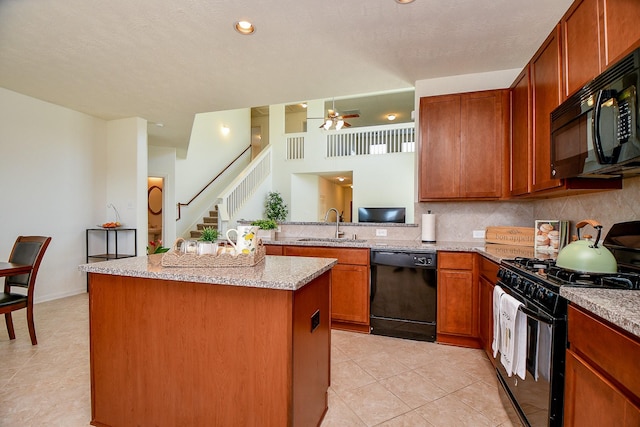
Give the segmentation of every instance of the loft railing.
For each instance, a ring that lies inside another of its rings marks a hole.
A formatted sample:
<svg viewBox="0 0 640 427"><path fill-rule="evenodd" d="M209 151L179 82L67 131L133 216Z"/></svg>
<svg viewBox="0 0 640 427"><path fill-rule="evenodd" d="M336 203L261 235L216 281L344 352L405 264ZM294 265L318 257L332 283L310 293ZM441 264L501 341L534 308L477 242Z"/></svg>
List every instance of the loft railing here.
<svg viewBox="0 0 640 427"><path fill-rule="evenodd" d="M222 200L218 205L219 221L229 221L241 209L245 202L249 199L264 180L271 174L272 164L271 160L272 156L271 144L264 149L260 153L218 197Z"/></svg>
<svg viewBox="0 0 640 427"><path fill-rule="evenodd" d="M342 129L338 131L329 131L326 135L326 157L339 157L359 155L382 154L404 152L415 152L415 126L413 122L394 125L385 125L347 129ZM305 155L305 135L298 134L286 137L286 160L303 160Z"/></svg>
<svg viewBox="0 0 640 427"><path fill-rule="evenodd" d="M286 148L287 152L286 155L287 160L295 160L304 159L304 146L305 140L304 136L294 136L290 137L287 137L286 144Z"/></svg>
<svg viewBox="0 0 640 427"><path fill-rule="evenodd" d="M404 124L366 127L336 131L327 134L326 149L326 157L339 157L360 155L381 154L408 152L415 152L415 127L414 123L402 123Z"/></svg>
<svg viewBox="0 0 640 427"><path fill-rule="evenodd" d="M249 150L251 149L251 145L250 145L245 149L219 173L196 194L186 203L177 202L177 216L176 221L181 220L181 206L188 206L198 197L211 185L226 171L237 161Z"/></svg>

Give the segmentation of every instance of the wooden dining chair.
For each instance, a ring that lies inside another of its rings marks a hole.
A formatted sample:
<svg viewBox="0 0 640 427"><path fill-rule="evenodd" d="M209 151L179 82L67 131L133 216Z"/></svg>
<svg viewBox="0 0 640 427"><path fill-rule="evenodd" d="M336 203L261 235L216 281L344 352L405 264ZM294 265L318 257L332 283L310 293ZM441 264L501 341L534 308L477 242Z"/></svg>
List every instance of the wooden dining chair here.
<svg viewBox="0 0 640 427"><path fill-rule="evenodd" d="M27 309L27 320L32 346L37 344L34 322L33 311L34 288L39 267L45 252L51 240L51 237L37 236L19 236L16 241L11 252L9 262L19 264L28 265L32 265L32 270L28 273L5 277L4 292L0 294L0 314L4 314L8 333L11 340L15 339L15 334L11 314L13 311L25 308ZM26 288L26 295L22 293L15 293L11 292L13 287Z"/></svg>

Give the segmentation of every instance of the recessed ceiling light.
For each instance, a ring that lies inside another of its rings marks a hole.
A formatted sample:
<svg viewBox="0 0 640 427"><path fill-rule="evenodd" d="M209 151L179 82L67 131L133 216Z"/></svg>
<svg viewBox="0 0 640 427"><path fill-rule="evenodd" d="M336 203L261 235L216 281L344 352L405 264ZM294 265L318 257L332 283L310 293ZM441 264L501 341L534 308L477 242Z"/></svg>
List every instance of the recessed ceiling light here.
<svg viewBox="0 0 640 427"><path fill-rule="evenodd" d="M394 0L398 3L401 4L406 4L411 3L415 0Z"/></svg>
<svg viewBox="0 0 640 427"><path fill-rule="evenodd" d="M236 31L244 35L248 35L253 33L255 32L255 28L251 22L242 20L235 23L234 27L235 27Z"/></svg>
<svg viewBox="0 0 640 427"><path fill-rule="evenodd" d="M387 117L388 120L391 121L395 120L396 119L396 115L394 114L388 114Z"/></svg>

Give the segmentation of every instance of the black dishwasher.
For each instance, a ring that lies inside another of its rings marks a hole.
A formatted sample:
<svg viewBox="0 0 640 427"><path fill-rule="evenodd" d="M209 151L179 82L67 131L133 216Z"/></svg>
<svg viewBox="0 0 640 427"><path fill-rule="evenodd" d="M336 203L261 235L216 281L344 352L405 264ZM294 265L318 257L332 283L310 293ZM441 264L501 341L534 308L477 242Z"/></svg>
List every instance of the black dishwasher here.
<svg viewBox="0 0 640 427"><path fill-rule="evenodd" d="M436 267L436 253L424 253L376 250L371 250L371 261L370 323L372 334L382 335L424 341L436 341L436 298L437 294Z"/></svg>

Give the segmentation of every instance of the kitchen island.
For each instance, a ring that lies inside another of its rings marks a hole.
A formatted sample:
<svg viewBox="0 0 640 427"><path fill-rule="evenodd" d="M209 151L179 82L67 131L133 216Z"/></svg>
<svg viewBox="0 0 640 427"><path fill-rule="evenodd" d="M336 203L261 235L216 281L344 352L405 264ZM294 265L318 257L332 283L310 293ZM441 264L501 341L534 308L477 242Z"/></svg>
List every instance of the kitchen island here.
<svg viewBox="0 0 640 427"><path fill-rule="evenodd" d="M161 266L162 254L82 265L80 269L89 273L92 426L176 425L241 426L318 426L327 408L330 356L330 271L336 260L323 258L279 257L268 256L255 267L215 268L169 268Z"/></svg>

